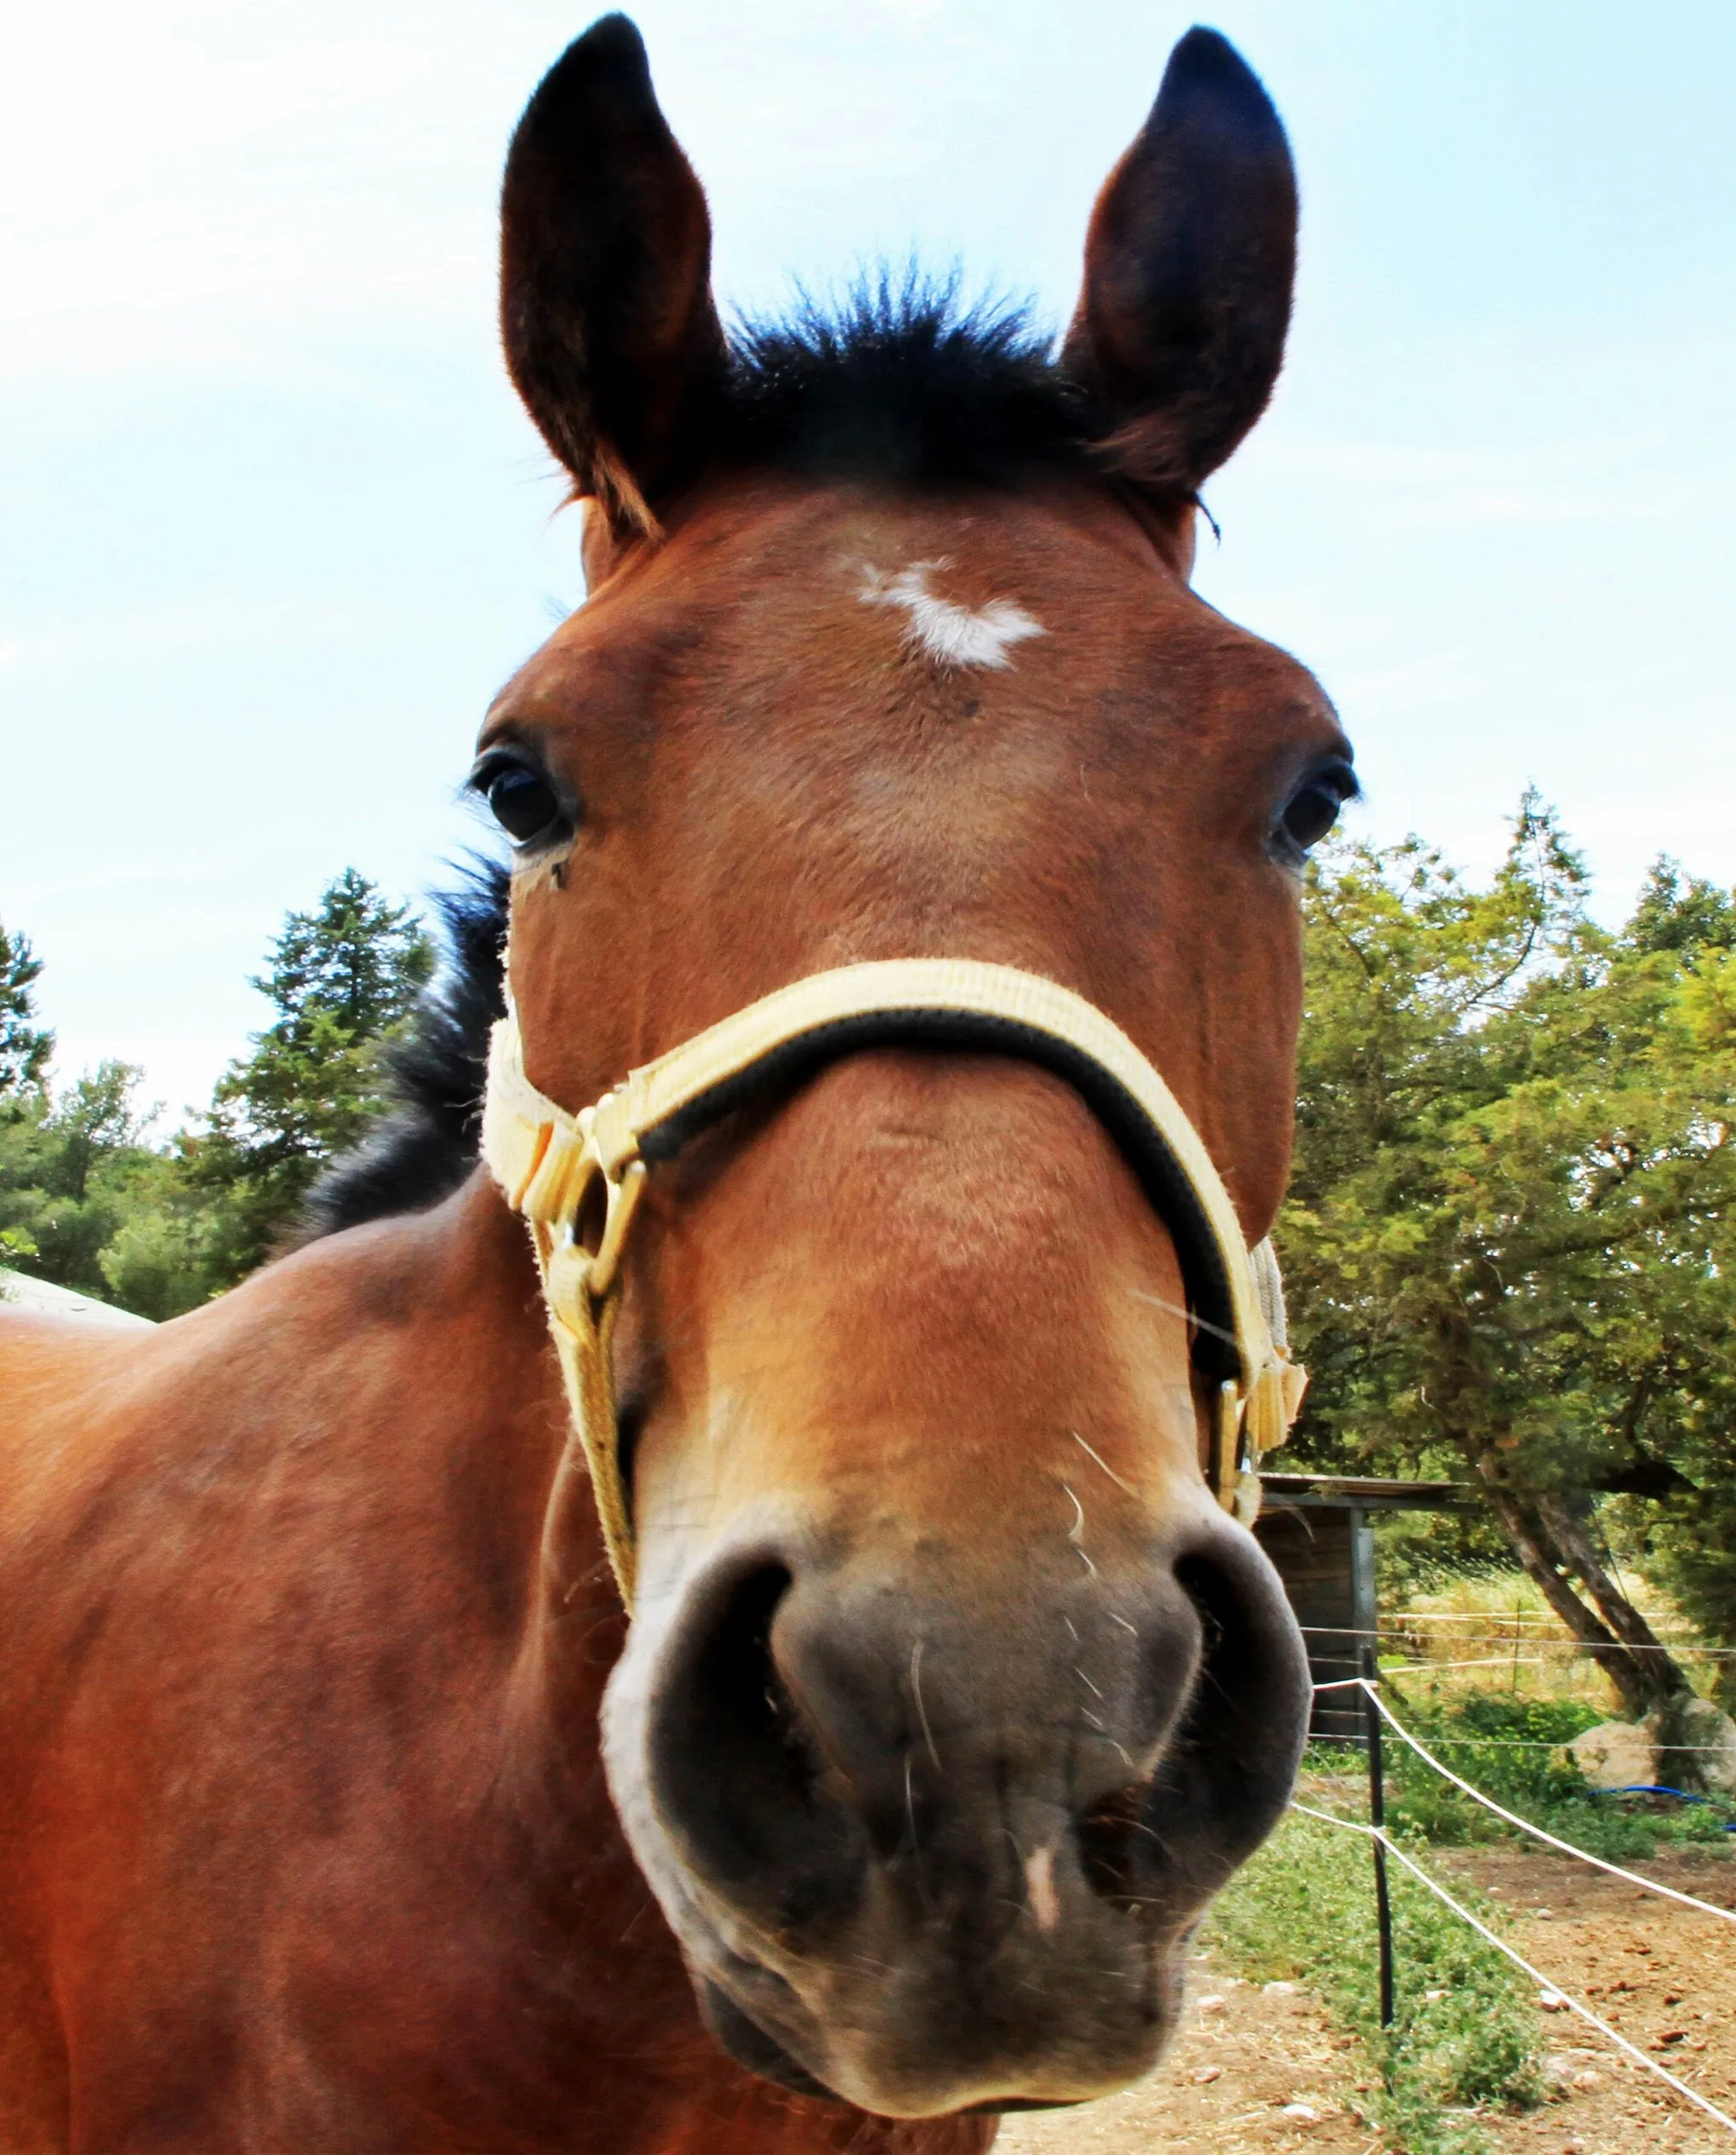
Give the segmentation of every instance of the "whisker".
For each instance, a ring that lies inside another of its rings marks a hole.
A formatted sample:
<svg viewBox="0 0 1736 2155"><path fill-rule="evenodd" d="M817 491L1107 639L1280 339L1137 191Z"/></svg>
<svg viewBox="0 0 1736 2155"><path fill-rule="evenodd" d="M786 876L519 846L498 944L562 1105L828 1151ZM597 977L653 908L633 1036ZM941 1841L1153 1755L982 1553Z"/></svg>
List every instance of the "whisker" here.
<svg viewBox="0 0 1736 2155"><path fill-rule="evenodd" d="M1137 1492L1119 1475L1110 1467L1099 1454L1076 1430L1070 1433L1087 1455L1116 1485L1131 1496L1137 1495Z"/></svg>
<svg viewBox="0 0 1736 2155"><path fill-rule="evenodd" d="M1085 1522L1084 1510L1077 1496L1070 1486L1063 1483L1063 1490L1073 1505L1076 1517L1074 1524L1069 1530L1067 1538L1075 1547L1088 1571L1094 1577L1097 1576L1097 1568L1082 1546L1082 1538Z"/></svg>
<svg viewBox="0 0 1736 2155"><path fill-rule="evenodd" d="M938 1773L943 1770L927 1714L920 1683L920 1667L924 1643L920 1638L913 1647L911 1661L911 1678L915 1702L926 1746L933 1764Z"/></svg>
<svg viewBox="0 0 1736 2155"><path fill-rule="evenodd" d="M1192 1327L1239 1348L1240 1343L1234 1333L1204 1319L1184 1306L1177 1305L1160 1295L1129 1287L1126 1291L1135 1299L1180 1318Z"/></svg>

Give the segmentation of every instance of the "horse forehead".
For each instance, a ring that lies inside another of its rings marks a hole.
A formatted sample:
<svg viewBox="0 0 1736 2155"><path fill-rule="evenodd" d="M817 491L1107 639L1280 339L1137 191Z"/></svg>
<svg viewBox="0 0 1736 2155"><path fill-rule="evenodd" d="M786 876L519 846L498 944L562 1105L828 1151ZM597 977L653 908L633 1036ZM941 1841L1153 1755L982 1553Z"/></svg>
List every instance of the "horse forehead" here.
<svg viewBox="0 0 1736 2155"><path fill-rule="evenodd" d="M1076 695L1092 677L1164 675L1171 694L1270 702L1282 675L1286 704L1310 677L1293 659L1204 606L1110 504L1009 495L940 506L842 490L807 493L777 489L707 504L670 534L668 543L601 586L502 691L494 708L560 719L569 704L593 710L605 682L610 704L663 673L662 655L675 655L677 677L689 677L694 653L706 650L719 687L738 667L765 682L768 671L817 665L833 680L858 664L879 675L889 660L917 678L1002 680L1010 689L1033 667L1046 681L1062 667Z"/></svg>
<svg viewBox="0 0 1736 2155"><path fill-rule="evenodd" d="M933 503L848 489L746 500L733 517L727 500L694 527L691 551L677 539L663 565L663 596L681 592L682 633L703 639L710 620L752 619L752 643L727 637L757 667L778 665L784 651L805 663L819 644L827 663L877 665L895 649L914 675L999 677L1016 697L1019 677L1033 672L1050 685L1063 673L1076 698L1093 683L1162 687L1171 698L1272 712L1329 706L1314 678L1293 656L1204 603L1123 510L1099 489L1072 487Z"/></svg>
<svg viewBox="0 0 1736 2155"><path fill-rule="evenodd" d="M942 498L855 483L806 487L774 478L734 490L722 488L682 518L645 590L684 588L699 607L781 598L798 620L805 604L831 612L877 602L888 611L882 628L927 600L943 600L974 613L1000 597L1039 615L1046 601L1067 597L1081 585L1102 581L1105 563L1146 580L1154 573L1151 554L1101 489L986 491Z"/></svg>

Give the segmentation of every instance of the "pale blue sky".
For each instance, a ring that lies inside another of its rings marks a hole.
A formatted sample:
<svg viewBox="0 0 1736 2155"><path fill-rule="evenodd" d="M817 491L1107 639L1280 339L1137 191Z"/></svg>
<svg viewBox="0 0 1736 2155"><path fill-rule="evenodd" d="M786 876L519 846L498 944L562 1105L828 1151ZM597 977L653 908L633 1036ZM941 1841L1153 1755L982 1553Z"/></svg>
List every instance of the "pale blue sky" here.
<svg viewBox="0 0 1736 2155"><path fill-rule="evenodd" d="M413 894L474 831L454 798L488 696L580 592L574 519L553 517L561 486L506 386L493 340L493 204L506 134L538 75L590 18L544 0L158 0L67 3L12 20L0 112L0 918L29 931L48 963L41 996L69 1071L105 1052L140 1059L172 1111L197 1098L264 1010L244 985L281 917L346 863ZM1535 0L1233 0L1208 13L1263 74L1290 128L1304 190L1303 268L1290 363L1271 415L1207 494L1225 529L1199 580L1213 601L1313 663L1348 718L1368 789L1361 827L1392 836L1412 826L1482 867L1528 780L1560 803L1616 912L1656 850L1736 881L1736 624L1727 525L1736 487L1736 9ZM637 10L665 105L711 193L721 289L751 304L911 248L1067 313L1089 199L1145 112L1187 7L1014 0L650 0Z"/></svg>

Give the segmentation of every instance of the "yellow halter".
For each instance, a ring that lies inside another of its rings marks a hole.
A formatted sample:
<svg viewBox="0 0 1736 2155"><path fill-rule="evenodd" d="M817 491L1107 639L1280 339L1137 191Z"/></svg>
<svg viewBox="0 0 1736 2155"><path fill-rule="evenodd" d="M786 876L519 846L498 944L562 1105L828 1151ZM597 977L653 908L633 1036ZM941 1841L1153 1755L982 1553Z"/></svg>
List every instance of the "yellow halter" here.
<svg viewBox="0 0 1736 2155"><path fill-rule="evenodd" d="M959 959L905 959L857 964L802 979L737 1012L642 1067L575 1116L545 1097L526 1078L517 1020L510 1012L494 1029L483 1129L483 1154L507 1200L529 1224L552 1335L611 1563L630 1613L636 1575L633 1531L620 1462L611 1349L621 1289L620 1258L648 1163L672 1157L683 1143L767 1081L871 1045L918 1044L987 1049L1037 1062L1072 1083L1117 1140L1176 1240L1194 1329L1196 1358L1219 1383L1209 1481L1224 1507L1249 1519L1257 1509L1259 1455L1285 1441L1305 1389L1306 1373L1288 1359L1276 1263L1269 1242L1248 1252L1232 1205L1203 1144L1159 1073L1117 1026L1082 997L1055 982L1008 967ZM597 1214L597 1184L603 1203L594 1249L576 1238L579 1222Z"/></svg>

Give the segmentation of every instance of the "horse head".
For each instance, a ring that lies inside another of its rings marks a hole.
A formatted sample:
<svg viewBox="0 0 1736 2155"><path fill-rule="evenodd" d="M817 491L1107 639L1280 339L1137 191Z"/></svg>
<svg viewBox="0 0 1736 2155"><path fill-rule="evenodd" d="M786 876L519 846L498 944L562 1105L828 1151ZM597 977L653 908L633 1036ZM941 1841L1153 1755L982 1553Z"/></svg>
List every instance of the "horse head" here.
<svg viewBox="0 0 1736 2155"><path fill-rule="evenodd" d="M612 16L574 44L539 89L514 137L503 192L503 328L514 381L585 506L588 599L496 700L473 779L515 842L509 973L526 1075L540 1094L577 1109L634 1068L786 983L867 960L971 958L1059 982L1114 1019L1162 1073L1216 1166L1248 1245L1267 1234L1287 1175L1299 992L1299 867L1351 789L1347 743L1308 672L1190 590L1196 490L1259 415L1278 370L1290 306L1296 195L1283 132L1259 83L1220 37L1195 30L1177 47L1151 117L1095 205L1076 315L1054 357L1017 323L911 283L726 337L711 294L705 198L657 106L637 33ZM1308 1715L1307 1666L1276 1575L1204 1477L1215 1403L1174 1229L1078 1084L1019 1052L911 1038L851 1046L746 1095L644 1180L613 1343L637 1574L635 1615L605 1706L607 1766L618 1810L722 2044L765 2076L898 2118L1081 2101L1125 2084L1152 2063L1177 2013L1180 1954L1208 1898L1270 1829L1288 1798Z"/></svg>

